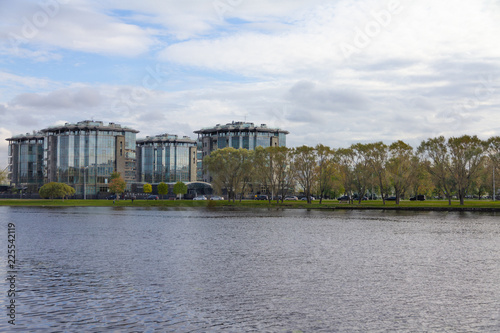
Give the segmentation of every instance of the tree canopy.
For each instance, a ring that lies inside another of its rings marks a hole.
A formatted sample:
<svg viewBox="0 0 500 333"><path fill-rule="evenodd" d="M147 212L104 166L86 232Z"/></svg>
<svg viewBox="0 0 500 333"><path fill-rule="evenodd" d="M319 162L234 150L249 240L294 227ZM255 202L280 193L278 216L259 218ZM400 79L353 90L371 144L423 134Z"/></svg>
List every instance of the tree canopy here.
<svg viewBox="0 0 500 333"><path fill-rule="evenodd" d="M73 195L75 193L75 189L67 184L55 182L51 182L44 185L39 189L39 193L40 197L45 198L50 198L51 200L55 198L62 198L63 201L65 197Z"/></svg>
<svg viewBox="0 0 500 333"><path fill-rule="evenodd" d="M357 195L359 202L369 193L379 192L382 196L384 205L387 195L395 196L397 205L401 199L419 195L444 195L451 202L452 197L456 195L463 206L465 196L474 193L479 196L489 191L490 195L496 191L494 182L500 160L500 137L493 137L483 142L475 136L464 136L446 139L442 136L422 141L417 150L400 140L387 145L382 142L354 144L347 148L334 149L321 145L314 147L303 146L295 148L279 147L258 147L253 151L230 148L218 149L205 158L203 163L205 170L209 172L212 184L218 191L227 190L229 200L239 194L241 200L247 188L252 188L254 193L268 194L268 199L283 200L287 193L299 191L310 201L310 196L315 194L322 198L344 193L350 196Z"/></svg>
<svg viewBox="0 0 500 333"><path fill-rule="evenodd" d="M151 193L152 191L152 185L147 183L143 185L143 192L146 193Z"/></svg>
<svg viewBox="0 0 500 333"><path fill-rule="evenodd" d="M161 182L162 183L158 184L157 191L158 189L158 194L162 196L162 197L167 194L168 194L169 188L168 184ZM151 188L151 190L150 193L152 190Z"/></svg>
<svg viewBox="0 0 500 333"><path fill-rule="evenodd" d="M180 196L186 194L188 190L187 185L180 181L178 181L175 185L174 183L173 191L175 195Z"/></svg>
<svg viewBox="0 0 500 333"><path fill-rule="evenodd" d="M120 173L119 173L114 172L111 176L111 181L109 185L109 191L116 194L118 199L120 194L124 192L126 188L126 184L125 180L121 177Z"/></svg>

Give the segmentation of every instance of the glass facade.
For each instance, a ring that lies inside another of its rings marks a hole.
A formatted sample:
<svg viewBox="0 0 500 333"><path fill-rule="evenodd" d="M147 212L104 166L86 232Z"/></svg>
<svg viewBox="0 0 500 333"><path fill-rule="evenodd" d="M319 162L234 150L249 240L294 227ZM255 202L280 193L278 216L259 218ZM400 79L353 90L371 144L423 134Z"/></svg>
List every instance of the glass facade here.
<svg viewBox="0 0 500 333"><path fill-rule="evenodd" d="M286 146L286 136L290 132L276 128L269 128L264 124L257 126L252 123L242 122L234 122L224 125L219 125L194 132L198 134L199 149L201 152L202 157L209 155L213 150L230 147L237 149L244 148L242 149L254 150L257 146L266 147L270 147L271 145ZM209 181L209 175L205 173L202 178L198 176L198 180ZM199 169L203 169L200 165Z"/></svg>
<svg viewBox="0 0 500 333"><path fill-rule="evenodd" d="M115 170L116 167L115 162L116 158L115 135L121 135L121 132L105 131L92 131L82 130L80 131L69 131L57 135L57 153L56 163L57 177L55 181L65 183L69 185L74 186L77 194L83 194L83 187L85 183L87 195L95 195L99 192L101 187L106 186L111 175ZM125 180L134 180L122 174Z"/></svg>
<svg viewBox="0 0 500 333"><path fill-rule="evenodd" d="M106 192L110 176L115 171L120 172L127 183L135 181L135 148L137 131L125 128L113 123L106 125L99 121L83 121L76 124L68 124L43 129L35 136L23 136L10 138L9 152L12 157L9 165L11 184L17 185L27 183L33 187L35 192L45 183L52 182L60 182L65 183L75 188L76 195L95 195L102 191Z"/></svg>
<svg viewBox="0 0 500 333"><path fill-rule="evenodd" d="M42 186L44 182L44 137L40 134L31 136L27 135L9 139L9 146L8 150L9 160L9 164L8 168L10 181L18 187L26 188L30 192L34 192L38 191L38 187Z"/></svg>
<svg viewBox="0 0 500 333"><path fill-rule="evenodd" d="M149 183L160 183L158 182L173 183L180 181L185 182L194 181L191 176L191 171L197 166L196 159L191 162L190 155L191 148L197 146L197 142L186 137L180 139L175 135L170 135L166 134L161 136L151 137L137 141L137 156L141 156L138 160L139 170L139 181Z"/></svg>

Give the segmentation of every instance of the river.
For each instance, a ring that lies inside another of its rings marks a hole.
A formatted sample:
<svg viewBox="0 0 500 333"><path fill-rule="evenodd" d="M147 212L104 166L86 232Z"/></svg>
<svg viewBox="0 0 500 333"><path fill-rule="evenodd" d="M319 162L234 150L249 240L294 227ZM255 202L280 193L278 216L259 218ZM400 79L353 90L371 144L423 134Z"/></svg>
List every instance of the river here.
<svg viewBox="0 0 500 333"><path fill-rule="evenodd" d="M498 213L359 211L257 210L233 211L201 209L116 208L88 208L0 207L1 299L0 331L39 332L397 332L500 332L500 221ZM8 223L14 224L16 264L8 268ZM8 305L15 301L15 325L9 324ZM15 296L8 297L11 275L15 275Z"/></svg>

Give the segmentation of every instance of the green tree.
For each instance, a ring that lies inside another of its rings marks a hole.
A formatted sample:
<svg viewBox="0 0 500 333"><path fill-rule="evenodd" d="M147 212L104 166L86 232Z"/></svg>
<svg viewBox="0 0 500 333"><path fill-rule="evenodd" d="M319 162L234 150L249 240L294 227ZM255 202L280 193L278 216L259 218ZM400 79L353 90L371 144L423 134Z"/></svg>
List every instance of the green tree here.
<svg viewBox="0 0 500 333"><path fill-rule="evenodd" d="M425 163L420 163L418 160L416 163L416 171L414 175L415 179L411 182L412 184L412 194L416 196L417 195L428 195L433 193L435 186L432 180L432 176L428 171L428 169Z"/></svg>
<svg viewBox="0 0 500 333"><path fill-rule="evenodd" d="M50 182L42 186L39 190L40 197L45 198L49 198L52 200L55 198L61 197L63 201L65 197L73 195L75 193L75 189L74 188L67 185L68 184L54 182Z"/></svg>
<svg viewBox="0 0 500 333"><path fill-rule="evenodd" d="M240 194L240 202L247 191L250 187L250 184L254 181L255 171L253 160L254 162L254 156L255 152L245 149L238 149L238 151L240 162L240 169L239 167L236 183L236 192ZM233 200L234 203L234 197Z"/></svg>
<svg viewBox="0 0 500 333"><path fill-rule="evenodd" d="M256 178L255 180L261 185L261 189L265 189L268 198L269 204L277 191L277 180L275 174L275 165L274 150L259 146L255 149L254 158L254 163Z"/></svg>
<svg viewBox="0 0 500 333"><path fill-rule="evenodd" d="M353 167L353 184L358 194L358 203L362 203L361 202L366 192L368 186L371 180L372 172L369 162L367 158L369 147L368 145L358 143L351 146L351 150L354 152L353 159L354 164Z"/></svg>
<svg viewBox="0 0 500 333"><path fill-rule="evenodd" d="M119 200L119 196L124 192L126 188L126 184L125 180L121 177L120 173L114 172L111 176L111 180L109 184L109 191L112 193L116 194L117 200Z"/></svg>
<svg viewBox="0 0 500 333"><path fill-rule="evenodd" d="M266 154L265 159L266 164L264 168L268 184L271 184L272 195L278 204L281 199L282 204L284 199L291 189L293 190L295 186L295 169L293 163L293 155L292 150L286 147L281 147L276 146L264 148ZM259 163L255 164L259 166Z"/></svg>
<svg viewBox="0 0 500 333"><path fill-rule="evenodd" d="M294 168L296 173L297 181L303 189L307 199L307 203L311 205L311 198L312 190L315 185L316 179L317 181L316 166L317 166L315 149L304 145L300 147L295 148L293 152L294 156Z"/></svg>
<svg viewBox="0 0 500 333"><path fill-rule="evenodd" d="M187 185L180 181L179 181L175 184L174 185L173 190L174 194L178 196L180 200L181 195L183 195L187 193L188 189L187 190Z"/></svg>
<svg viewBox="0 0 500 333"><path fill-rule="evenodd" d="M2 170L0 168L0 184L8 184L8 167L6 167L6 168Z"/></svg>
<svg viewBox="0 0 500 333"><path fill-rule="evenodd" d="M350 203L352 203L352 190L354 179L354 163L355 155L354 151L350 148L340 148L335 153L337 159L341 182L344 189L344 194L349 195L350 199Z"/></svg>
<svg viewBox="0 0 500 333"><path fill-rule="evenodd" d="M152 191L152 185L147 183L143 185L143 192L146 193L151 193Z"/></svg>
<svg viewBox="0 0 500 333"><path fill-rule="evenodd" d="M157 190L158 188L158 194L162 196L162 200L164 195L168 194L169 188L168 184L162 182L158 185ZM150 186L152 185L146 184ZM152 190L151 188L151 190L150 193Z"/></svg>
<svg viewBox="0 0 500 333"><path fill-rule="evenodd" d="M448 199L448 204L451 205L451 201L454 184L451 173L450 164L450 156L444 135L436 138L430 138L427 140L422 142L418 148L417 151L421 159L421 164L423 164L429 173L434 184L438 191L443 193Z"/></svg>
<svg viewBox="0 0 500 333"><path fill-rule="evenodd" d="M365 157L370 168L377 179L381 197L385 206L385 195L388 188L386 172L386 166L388 159L388 146L381 142L367 144L367 148L365 152L366 156Z"/></svg>
<svg viewBox="0 0 500 333"><path fill-rule="evenodd" d="M416 165L412 147L400 140L395 142L389 146L390 157L387 164L388 177L395 191L396 197L396 204L400 203L401 196L405 193L406 189L410 187L412 178L416 171Z"/></svg>
<svg viewBox="0 0 500 333"><path fill-rule="evenodd" d="M448 143L447 145L450 152L450 156L451 162L449 167L452 176L456 184L460 203L460 205L464 205L464 200L468 190L472 183L477 180L478 177L483 166L483 155L485 143L476 136L465 135L460 137L453 137L448 139Z"/></svg>
<svg viewBox="0 0 500 333"><path fill-rule="evenodd" d="M491 183L490 181L491 186L492 200L495 201L496 199L496 191L497 193L496 181L499 177L498 178L497 172L500 161L500 136L496 136L488 139L485 143L485 151L490 161L490 172L488 172L491 176Z"/></svg>
<svg viewBox="0 0 500 333"><path fill-rule="evenodd" d="M204 157L203 166L210 175L212 184L218 192L224 189L227 191L228 201L234 200L238 185L241 178L241 153L236 149L228 146L227 148L215 150L209 155Z"/></svg>
<svg viewBox="0 0 500 333"><path fill-rule="evenodd" d="M321 144L319 144L315 147L318 161L316 172L318 181L319 203L321 204L324 197L332 190L335 185L335 171L334 167L335 161L335 151L328 147Z"/></svg>

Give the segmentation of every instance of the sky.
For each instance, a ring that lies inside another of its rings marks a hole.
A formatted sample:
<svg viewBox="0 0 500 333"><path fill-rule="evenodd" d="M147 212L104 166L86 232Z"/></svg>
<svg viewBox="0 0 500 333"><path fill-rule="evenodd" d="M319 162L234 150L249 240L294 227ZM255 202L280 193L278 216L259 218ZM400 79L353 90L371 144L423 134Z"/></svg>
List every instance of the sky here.
<svg viewBox="0 0 500 333"><path fill-rule="evenodd" d="M287 145L291 147L322 144L337 148L357 143L405 141L416 148L425 139L438 136L478 135L482 140L500 133L500 0L464 0L453 2L442 0L276 0L272 1L254 0L95 0L0 0L0 169L7 165L7 138L60 124L89 120L117 123L140 131L138 138L166 133L196 138L195 130L233 121L246 121L288 130Z"/></svg>

